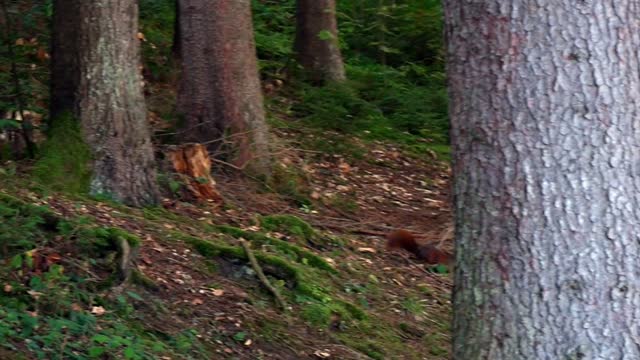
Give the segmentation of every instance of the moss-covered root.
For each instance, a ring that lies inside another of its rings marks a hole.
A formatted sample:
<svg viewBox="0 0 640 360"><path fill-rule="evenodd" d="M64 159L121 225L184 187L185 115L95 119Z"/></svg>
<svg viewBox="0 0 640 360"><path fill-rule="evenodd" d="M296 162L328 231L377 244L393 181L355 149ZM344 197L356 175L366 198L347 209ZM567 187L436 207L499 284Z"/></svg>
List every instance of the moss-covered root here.
<svg viewBox="0 0 640 360"><path fill-rule="evenodd" d="M237 239L242 238L249 240L256 245L272 245L275 251L297 262L334 274L337 272L333 267L322 258L309 251L302 248L294 244L289 243L285 241L269 237L259 233L248 232L236 227L223 225L215 227L215 230L228 235L232 236Z"/></svg>
<svg viewBox="0 0 640 360"><path fill-rule="evenodd" d="M240 239L240 242L252 266L258 277L262 283L274 296L280 308L285 312L288 308L284 299L276 287L272 286L270 282L264 274L250 247L248 242L244 239Z"/></svg>

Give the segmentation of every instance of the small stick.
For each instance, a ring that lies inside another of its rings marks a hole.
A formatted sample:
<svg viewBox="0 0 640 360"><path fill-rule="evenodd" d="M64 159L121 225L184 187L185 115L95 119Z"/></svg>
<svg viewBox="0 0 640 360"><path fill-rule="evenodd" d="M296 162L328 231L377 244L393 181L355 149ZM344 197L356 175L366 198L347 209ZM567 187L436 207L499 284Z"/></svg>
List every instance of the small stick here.
<svg viewBox="0 0 640 360"><path fill-rule="evenodd" d="M239 240L247 255L252 266L258 277L262 283L274 296L279 306L285 311L287 310L287 306L285 301L282 297L278 290L274 287L271 284L264 274L253 252L250 248L249 243L245 239L241 238Z"/></svg>

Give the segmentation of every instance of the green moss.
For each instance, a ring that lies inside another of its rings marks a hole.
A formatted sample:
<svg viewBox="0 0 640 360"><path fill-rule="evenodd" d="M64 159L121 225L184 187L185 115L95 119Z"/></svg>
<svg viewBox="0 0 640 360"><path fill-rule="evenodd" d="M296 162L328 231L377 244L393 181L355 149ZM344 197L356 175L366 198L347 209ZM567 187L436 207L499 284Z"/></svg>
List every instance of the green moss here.
<svg viewBox="0 0 640 360"><path fill-rule="evenodd" d="M132 269L131 276L129 280L132 284L139 285L149 290L158 291L160 288L154 281L136 269Z"/></svg>
<svg viewBox="0 0 640 360"><path fill-rule="evenodd" d="M327 287L325 283L328 278L319 274L312 268L301 268L278 256L265 253L261 251L254 251L255 256L265 271L292 283L295 294L324 302L332 300L328 295ZM235 246L223 245L215 242L194 237L178 233L173 233L172 236L185 242L190 245L203 256L208 257L223 257L248 261L246 254L242 248Z"/></svg>
<svg viewBox="0 0 640 360"><path fill-rule="evenodd" d="M269 231L274 231L279 232L296 237L296 238L304 243L312 242L318 237L313 228L305 221L293 215L270 215L268 216L264 216L259 219L262 229Z"/></svg>
<svg viewBox="0 0 640 360"><path fill-rule="evenodd" d="M69 114L63 114L53 120L48 139L41 149L40 155L34 167L34 175L40 182L48 185L51 189L76 194L88 192L91 179L91 153L83 138L78 122Z"/></svg>
<svg viewBox="0 0 640 360"><path fill-rule="evenodd" d="M242 238L249 240L257 246L266 245L270 245L278 253L285 256L290 260L322 270L334 273L338 272L322 258L293 244L277 239L269 237L259 233L248 232L232 226L221 225L213 227L213 229L236 238Z"/></svg>
<svg viewBox="0 0 640 360"><path fill-rule="evenodd" d="M410 296L401 302L403 308L408 312L414 315L419 315L423 313L424 313L425 309L424 305L415 297L414 296Z"/></svg>
<svg viewBox="0 0 640 360"><path fill-rule="evenodd" d="M121 229L117 228L108 228L108 231L111 239L115 240L118 238L124 238L132 248L134 248L138 247L141 243L141 241L139 237L131 233Z"/></svg>
<svg viewBox="0 0 640 360"><path fill-rule="evenodd" d="M334 315L338 317L341 322L350 322L356 320L365 320L367 317L363 310L352 304L341 300L334 301L318 302L312 302L304 306L301 313L302 318L313 325L325 327L330 324Z"/></svg>
<svg viewBox="0 0 640 360"><path fill-rule="evenodd" d="M317 303L311 304L304 307L301 312L301 315L304 320L310 323L315 326L321 326L325 327L329 325L333 313L332 308L324 304Z"/></svg>
<svg viewBox="0 0 640 360"><path fill-rule="evenodd" d="M329 205L337 209L346 213L355 214L359 210L359 206L354 198L339 194L337 194L329 199Z"/></svg>
<svg viewBox="0 0 640 360"><path fill-rule="evenodd" d="M339 300L338 303L349 313L351 317L357 320L366 320L368 317L365 311L363 310L358 306L349 302Z"/></svg>

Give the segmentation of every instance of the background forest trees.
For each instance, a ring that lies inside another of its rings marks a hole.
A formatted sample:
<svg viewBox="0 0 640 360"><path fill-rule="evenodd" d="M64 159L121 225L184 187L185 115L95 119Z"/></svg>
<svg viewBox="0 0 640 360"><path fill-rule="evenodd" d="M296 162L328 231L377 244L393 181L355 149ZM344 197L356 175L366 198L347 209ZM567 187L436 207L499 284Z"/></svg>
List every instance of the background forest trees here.
<svg viewBox="0 0 640 360"><path fill-rule="evenodd" d="M180 35L173 40L179 44L181 64L181 81L178 89L177 114L181 118L180 139L207 144L214 154L242 169L248 165L252 174L267 176L270 170L269 140L257 63L250 0L233 2L197 0L180 0L177 20Z"/></svg>
<svg viewBox="0 0 640 360"><path fill-rule="evenodd" d="M345 80L345 73L343 61L339 45L338 28L336 16L336 5L335 0L298 0L296 8L296 34L294 50L296 54L296 58L308 74L309 78L314 82L341 81Z"/></svg>
<svg viewBox="0 0 640 360"><path fill-rule="evenodd" d="M289 70L295 62L296 4L294 0L256 1L252 2L260 79L267 94L266 114L292 110L293 117L304 120L301 124L322 130L338 131L339 145L334 147L322 142L311 145L324 151L358 153L358 145L349 139L351 133L371 140L392 139L417 152L429 150L445 154L447 141L446 96L444 89L443 60L439 3L435 1L373 1L339 2L336 14L339 25L339 43L346 59L345 68L350 80L318 88L291 76ZM176 22L176 3L172 1L143 1L141 5L141 43L146 96L152 115L154 142L158 144L175 142L190 116L181 119L180 112L195 112L197 107L185 104L196 97L183 96L178 98L166 87L155 85L175 83L178 67L170 50L176 51L173 26ZM9 1L8 16L16 22L16 31L5 32L5 39L15 44L16 56L2 58L7 69L15 62L22 95L26 94L24 108L47 119L48 86L49 32L41 32L53 10L49 1L29 0L18 4ZM10 81L1 81L0 91L8 96L0 97L0 108L6 113L17 109L19 94ZM8 116L3 122L2 128L14 133L15 127L25 123ZM241 96L242 101L236 100L218 104L238 109L239 104L252 97ZM61 69L53 76L73 79L66 69ZM46 177L56 173L46 165L40 173ZM5 158L10 156L13 145L3 144ZM260 119L260 106L255 107L252 118ZM10 80L11 71L0 74ZM57 81L54 77L54 82L69 85L74 82ZM46 131L46 123L35 126ZM52 98L52 106L62 102ZM416 42L424 43L424 47L413 46ZM185 84L191 86L197 83L196 79ZM254 145L265 141L252 139ZM283 97L294 101L279 101ZM216 111L222 111L222 106L217 106ZM68 183L69 188L80 188ZM183 86L183 95L189 86ZM64 182L47 179L52 183ZM72 97L60 96L68 101ZM246 69L254 67L249 62Z"/></svg>

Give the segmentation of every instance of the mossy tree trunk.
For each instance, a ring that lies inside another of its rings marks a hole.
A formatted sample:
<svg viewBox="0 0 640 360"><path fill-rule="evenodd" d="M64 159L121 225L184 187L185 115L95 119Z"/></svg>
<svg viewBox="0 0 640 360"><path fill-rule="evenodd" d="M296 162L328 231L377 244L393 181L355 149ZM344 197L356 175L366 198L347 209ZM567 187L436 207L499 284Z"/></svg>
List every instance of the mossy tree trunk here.
<svg viewBox="0 0 640 360"><path fill-rule="evenodd" d="M156 203L158 199L155 165L139 68L140 62L138 32L138 9L136 0L54 0L51 81L51 126L56 127L56 117L69 113L80 122L83 136L92 153L92 176L90 192L96 195L106 196L130 205L139 206Z"/></svg>
<svg viewBox="0 0 640 360"><path fill-rule="evenodd" d="M640 125L640 82L638 50L640 46L640 7L637 0L566 1L553 1L445 0L445 10L452 133L457 253L454 291L453 358L463 360L496 359L640 359L640 215Z"/></svg>
<svg viewBox="0 0 640 360"><path fill-rule="evenodd" d="M339 46L336 13L336 0L297 0L296 21L296 35L294 48L298 62L303 66L312 81L316 82L341 81L345 80L345 73L343 61Z"/></svg>
<svg viewBox="0 0 640 360"><path fill-rule="evenodd" d="M205 143L215 156L257 175L268 175L270 167L268 135L255 47L250 0L179 0L179 38L182 73L178 96L178 111L183 121L181 135L183 141Z"/></svg>

